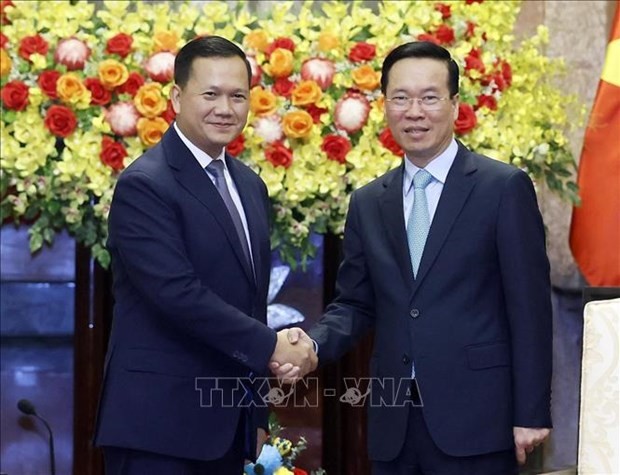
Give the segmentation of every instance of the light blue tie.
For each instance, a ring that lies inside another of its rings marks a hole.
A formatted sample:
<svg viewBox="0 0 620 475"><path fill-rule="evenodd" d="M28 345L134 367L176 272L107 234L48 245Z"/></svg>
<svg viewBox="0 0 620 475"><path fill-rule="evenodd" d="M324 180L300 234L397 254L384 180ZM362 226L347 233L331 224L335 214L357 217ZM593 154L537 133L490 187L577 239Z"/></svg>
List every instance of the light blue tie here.
<svg viewBox="0 0 620 475"><path fill-rule="evenodd" d="M428 207L425 189L433 179L432 175L424 169L420 169L413 177L414 197L413 206L407 222L407 237L411 261L414 277L417 275L422 255L429 230L430 222Z"/></svg>

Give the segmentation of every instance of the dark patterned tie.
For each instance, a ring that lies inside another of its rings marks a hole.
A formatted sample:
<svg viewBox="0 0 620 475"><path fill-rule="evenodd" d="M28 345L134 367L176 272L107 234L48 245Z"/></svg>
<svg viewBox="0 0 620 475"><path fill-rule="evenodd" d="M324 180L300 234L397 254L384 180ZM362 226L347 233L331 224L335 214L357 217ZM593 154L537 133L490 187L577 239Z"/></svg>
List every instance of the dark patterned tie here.
<svg viewBox="0 0 620 475"><path fill-rule="evenodd" d="M252 261L243 225L238 211L230 194L224 174L224 163L219 159L213 161L206 167L206 171L213 177L215 185L227 208L231 217L239 238L245 256L251 268L253 268Z"/></svg>

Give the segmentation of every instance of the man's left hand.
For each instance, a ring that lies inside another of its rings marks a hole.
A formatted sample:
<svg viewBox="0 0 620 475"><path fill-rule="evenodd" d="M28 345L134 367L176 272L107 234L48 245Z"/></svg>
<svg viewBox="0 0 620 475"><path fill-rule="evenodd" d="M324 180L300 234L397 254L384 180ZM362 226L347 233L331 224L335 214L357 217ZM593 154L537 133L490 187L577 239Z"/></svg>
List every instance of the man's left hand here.
<svg viewBox="0 0 620 475"><path fill-rule="evenodd" d="M535 447L541 444L550 434L550 429L546 428L537 428L513 427L513 432L515 444L515 451L517 460L519 464L525 464L527 455L533 451Z"/></svg>

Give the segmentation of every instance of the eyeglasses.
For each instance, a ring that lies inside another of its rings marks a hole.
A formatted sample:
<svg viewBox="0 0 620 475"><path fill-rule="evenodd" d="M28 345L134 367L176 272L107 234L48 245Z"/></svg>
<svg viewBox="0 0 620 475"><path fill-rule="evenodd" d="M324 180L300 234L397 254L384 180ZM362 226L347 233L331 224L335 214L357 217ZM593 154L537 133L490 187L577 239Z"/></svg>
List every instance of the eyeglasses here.
<svg viewBox="0 0 620 475"><path fill-rule="evenodd" d="M414 101L417 102L421 109L428 111L432 111L441 109L444 101L450 99L450 96L440 97L432 95L424 96L420 98L401 96L400 95L385 99L390 109L397 111L403 111L407 110L412 106Z"/></svg>

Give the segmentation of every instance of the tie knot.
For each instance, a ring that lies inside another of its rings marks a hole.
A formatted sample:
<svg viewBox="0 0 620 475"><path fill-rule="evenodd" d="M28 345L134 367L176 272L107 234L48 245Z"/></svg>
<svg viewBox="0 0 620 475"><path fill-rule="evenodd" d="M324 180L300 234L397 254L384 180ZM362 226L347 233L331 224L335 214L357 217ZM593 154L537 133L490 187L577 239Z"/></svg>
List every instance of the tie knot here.
<svg viewBox="0 0 620 475"><path fill-rule="evenodd" d="M206 167L206 169L210 174L216 178L223 176L224 164L222 160L218 159L216 160L212 160L210 164Z"/></svg>
<svg viewBox="0 0 620 475"><path fill-rule="evenodd" d="M415 189L425 189L429 185L433 178L433 177L429 172L424 169L420 169L413 177L413 185Z"/></svg>

